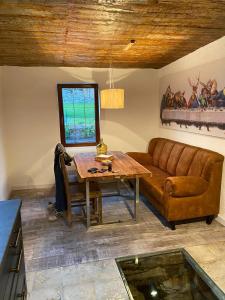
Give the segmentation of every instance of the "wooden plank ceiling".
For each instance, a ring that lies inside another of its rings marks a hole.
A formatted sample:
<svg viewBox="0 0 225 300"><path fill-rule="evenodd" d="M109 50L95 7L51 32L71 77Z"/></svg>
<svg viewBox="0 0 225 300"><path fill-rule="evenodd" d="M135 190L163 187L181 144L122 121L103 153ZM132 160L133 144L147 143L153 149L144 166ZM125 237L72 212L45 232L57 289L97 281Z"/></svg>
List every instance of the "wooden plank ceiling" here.
<svg viewBox="0 0 225 300"><path fill-rule="evenodd" d="M111 61L113 67L120 67L159 68L225 35L225 0L199 0L109 0L77 1L73 0L63 1L59 0L39 1L35 0L31 1L20 0L8 1L2 0L0 4L0 65L39 66L73 66L108 67ZM127 47L131 39L135 39L136 43L131 47Z"/></svg>

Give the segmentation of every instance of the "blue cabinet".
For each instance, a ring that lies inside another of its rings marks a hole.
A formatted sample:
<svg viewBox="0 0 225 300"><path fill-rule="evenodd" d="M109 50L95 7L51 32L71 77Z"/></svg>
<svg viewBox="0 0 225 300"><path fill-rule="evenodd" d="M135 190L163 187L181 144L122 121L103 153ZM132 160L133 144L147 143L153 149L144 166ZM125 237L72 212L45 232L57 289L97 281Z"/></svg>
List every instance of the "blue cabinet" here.
<svg viewBox="0 0 225 300"><path fill-rule="evenodd" d="M6 201L0 201L0 299L3 300L25 300L27 296L26 279L25 273L24 254L22 234L21 217L20 211L21 207L21 200L8 200Z"/></svg>

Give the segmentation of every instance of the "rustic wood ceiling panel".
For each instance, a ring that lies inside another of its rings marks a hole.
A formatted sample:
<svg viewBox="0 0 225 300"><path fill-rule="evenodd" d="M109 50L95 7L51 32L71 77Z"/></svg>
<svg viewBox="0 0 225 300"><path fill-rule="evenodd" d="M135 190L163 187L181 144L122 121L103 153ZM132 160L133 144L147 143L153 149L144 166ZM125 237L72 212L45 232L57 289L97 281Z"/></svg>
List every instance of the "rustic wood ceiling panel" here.
<svg viewBox="0 0 225 300"><path fill-rule="evenodd" d="M70 0L66 1L56 0L29 1L23 0L6 1L2 0L0 4L0 65L42 66L75 66L108 67L111 62L114 67L137 67L144 68L148 67L159 68L225 35L225 0L210 1L176 0L92 0L82 1ZM135 39L136 43L130 47L127 47L131 39Z"/></svg>

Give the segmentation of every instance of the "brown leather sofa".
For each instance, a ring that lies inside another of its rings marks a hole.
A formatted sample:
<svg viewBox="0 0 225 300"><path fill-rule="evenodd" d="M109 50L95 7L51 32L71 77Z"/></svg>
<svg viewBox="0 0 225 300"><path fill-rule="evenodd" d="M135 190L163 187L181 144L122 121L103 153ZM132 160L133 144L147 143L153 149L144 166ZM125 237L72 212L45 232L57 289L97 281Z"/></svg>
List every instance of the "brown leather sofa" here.
<svg viewBox="0 0 225 300"><path fill-rule="evenodd" d="M162 138L155 138L150 141L147 153L132 152L126 153L152 172L152 177L145 177L140 180L140 191L144 194L160 213L163 216L167 219L172 229L175 229L175 224L179 221L201 217L206 217L206 222L210 224L219 211L220 196L222 169L224 157L218 153L205 149L196 147L171 140Z"/></svg>

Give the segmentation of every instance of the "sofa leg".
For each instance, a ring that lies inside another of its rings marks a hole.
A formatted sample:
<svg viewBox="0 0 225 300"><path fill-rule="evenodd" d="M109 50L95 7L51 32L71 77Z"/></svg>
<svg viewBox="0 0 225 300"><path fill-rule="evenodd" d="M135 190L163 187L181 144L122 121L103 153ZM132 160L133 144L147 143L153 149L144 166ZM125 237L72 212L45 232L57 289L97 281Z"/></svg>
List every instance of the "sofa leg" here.
<svg viewBox="0 0 225 300"><path fill-rule="evenodd" d="M214 215L209 215L211 216L207 216L206 219L206 224L210 225L212 222L214 218Z"/></svg>
<svg viewBox="0 0 225 300"><path fill-rule="evenodd" d="M174 221L170 221L169 223L170 227L171 230L175 230L176 229L175 225L176 225Z"/></svg>

